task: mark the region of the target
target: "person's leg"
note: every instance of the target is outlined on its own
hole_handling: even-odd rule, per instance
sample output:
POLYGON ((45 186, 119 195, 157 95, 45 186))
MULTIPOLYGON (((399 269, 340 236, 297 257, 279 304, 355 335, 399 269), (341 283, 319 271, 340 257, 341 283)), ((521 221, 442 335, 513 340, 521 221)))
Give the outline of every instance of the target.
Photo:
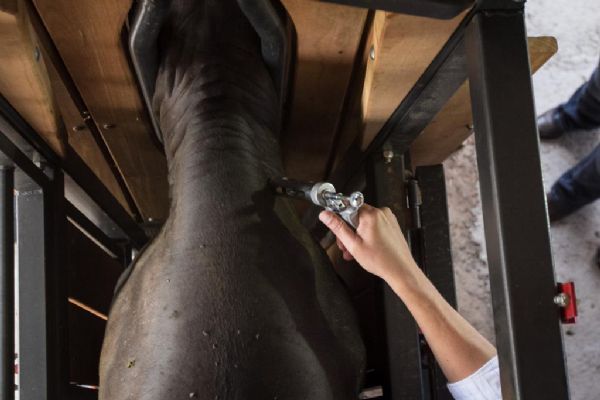
POLYGON ((565 131, 584 129, 592 129, 600 127, 600 68, 597 67, 588 81, 578 88, 568 101, 557 108, 558 115, 565 131))
POLYGON ((600 64, 592 74, 591 78, 576 90, 568 101, 541 114, 537 119, 539 134, 542 139, 553 139, 562 136, 564 133, 577 130, 586 130, 600 127, 600 64))
POLYGON ((548 209, 551 222, 555 221, 568 215, 587 204, 592 202, 600 197, 600 143, 591 153, 572 168, 563 174, 555 183, 548 194, 548 209))

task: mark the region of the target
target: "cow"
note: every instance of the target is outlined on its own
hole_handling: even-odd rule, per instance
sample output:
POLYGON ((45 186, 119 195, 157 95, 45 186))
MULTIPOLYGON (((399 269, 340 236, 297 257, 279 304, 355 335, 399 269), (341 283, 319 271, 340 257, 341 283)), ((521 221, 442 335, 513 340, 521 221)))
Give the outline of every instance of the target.
POLYGON ((356 399, 361 384, 365 354, 359 331, 348 295, 333 270, 326 255, 301 224, 290 200, 275 196, 268 183, 271 178, 284 176, 279 142, 282 110, 275 86, 261 55, 260 39, 235 0, 172 0, 159 38, 160 62, 152 104, 160 125, 168 167, 170 213, 159 233, 140 253, 118 285, 108 319, 100 364, 100 400, 212 399, 279 399, 293 400, 356 399))

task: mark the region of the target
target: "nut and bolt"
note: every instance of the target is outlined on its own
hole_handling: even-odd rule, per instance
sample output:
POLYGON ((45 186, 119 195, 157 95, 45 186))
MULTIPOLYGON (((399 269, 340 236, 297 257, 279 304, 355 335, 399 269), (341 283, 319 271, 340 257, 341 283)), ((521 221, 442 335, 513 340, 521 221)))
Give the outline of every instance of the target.
POLYGON ((564 293, 560 293, 555 296, 553 300, 556 305, 560 307, 567 307, 570 303, 570 297, 568 294, 564 293))
POLYGON ((385 163, 390 163, 394 157, 394 153, 393 150, 384 150, 383 153, 383 157, 385 161, 385 163))

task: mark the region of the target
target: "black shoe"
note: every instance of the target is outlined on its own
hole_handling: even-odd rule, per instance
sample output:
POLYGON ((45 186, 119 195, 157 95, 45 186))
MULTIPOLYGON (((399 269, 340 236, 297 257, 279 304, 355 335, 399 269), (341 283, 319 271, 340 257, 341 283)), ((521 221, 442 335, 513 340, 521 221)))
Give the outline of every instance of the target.
POLYGON ((574 206, 560 199, 551 191, 546 194, 547 202, 547 207, 550 224, 556 222, 564 218, 578 210, 582 205, 578 205, 574 206))
POLYGON ((537 117, 537 121, 539 133, 541 139, 554 139, 558 138, 563 135, 565 131, 560 122, 560 117, 556 107, 547 111, 541 115, 537 117))

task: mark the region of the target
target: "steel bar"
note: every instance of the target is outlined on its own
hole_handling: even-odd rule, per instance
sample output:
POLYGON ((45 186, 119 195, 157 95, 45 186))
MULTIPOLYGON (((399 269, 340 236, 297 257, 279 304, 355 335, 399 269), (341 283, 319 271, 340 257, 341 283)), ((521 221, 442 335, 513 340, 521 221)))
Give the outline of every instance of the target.
MULTIPOLYGON (((149 240, 142 228, 135 221, 89 167, 71 147, 67 146, 64 160, 58 157, 35 130, 30 126, 8 102, 0 94, 0 114, 13 129, 17 132, 53 167, 63 169, 106 213, 123 231, 138 249, 149 240)), ((0 132, 0 150, 11 159, 40 185, 47 185, 47 181, 37 167, 33 169, 29 167, 34 165, 8 138, 4 132, 0 132)))
POLYGON ((91 221, 78 209, 71 203, 67 200, 65 200, 66 204, 66 211, 67 217, 71 222, 82 230, 108 252, 109 252, 112 257, 122 260, 126 259, 124 248, 118 244, 114 240, 109 237, 91 221))
POLYGON ((15 261, 14 246, 15 242, 14 223, 15 219, 14 206, 14 168, 3 166, 0 170, 0 258, 1 265, 0 278, 0 327, 1 331, 0 348, 0 400, 15 400, 15 294, 14 281, 15 261))
POLYGON ((17 215, 17 231, 19 311, 19 391, 21 400, 47 400, 49 395, 48 369, 47 316, 46 266, 47 262, 47 244, 45 232, 44 197, 43 191, 38 186, 25 179, 17 185, 16 207, 17 215))
MULTIPOLYGON (((424 386, 421 360, 420 339, 417 325, 409 311, 399 298, 388 285, 383 284, 383 297, 386 331, 387 359, 387 372, 384 385, 384 398, 391 400, 414 399, 424 399, 424 386)), ((400 225, 406 233, 409 228, 409 220, 405 213, 407 208, 407 195, 405 181, 405 163, 403 155, 397 156, 387 160, 379 153, 373 155, 367 173, 367 187, 376 207, 389 207, 397 217, 400 225)))
POLYGON ((498 353, 500 364, 503 399, 569 399, 568 388, 558 310, 553 303, 555 284, 542 177, 524 19, 522 11, 503 12, 484 12, 477 15, 468 28, 466 42, 479 175, 498 353))
POLYGON ((33 163, 30 158, 17 147, 13 143, 1 129, 0 132, 0 151, 10 162, 14 163, 14 166, 19 168, 41 187, 48 187, 50 183, 49 178, 44 173, 44 172, 33 163))
MULTIPOLYGON (((421 210, 422 265, 428 277, 449 304, 456 308, 456 296, 451 249, 445 179, 442 165, 417 167, 415 175, 420 189, 422 201, 421 210)), ((430 349, 426 352, 428 359, 430 388, 432 393, 432 399, 441 400, 449 400, 453 399, 447 387, 447 380, 441 370, 430 349)))
POLYGON ((441 19, 448 19, 454 17, 464 10, 472 4, 472 0, 324 0, 330 2, 344 4, 359 7, 389 11, 391 12, 415 15, 441 19))

